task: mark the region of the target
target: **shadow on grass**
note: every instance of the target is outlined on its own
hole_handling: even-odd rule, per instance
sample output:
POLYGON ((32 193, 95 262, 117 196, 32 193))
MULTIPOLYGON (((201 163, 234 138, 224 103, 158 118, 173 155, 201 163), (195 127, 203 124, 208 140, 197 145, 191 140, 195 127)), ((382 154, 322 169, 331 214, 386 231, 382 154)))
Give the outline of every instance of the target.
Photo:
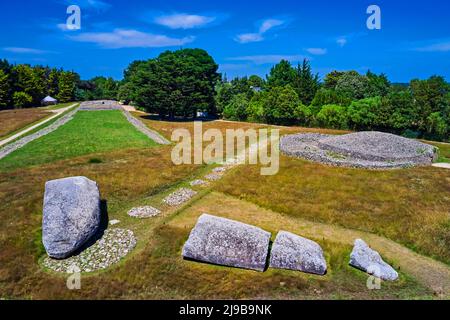
POLYGON ((210 122, 215 121, 220 118, 216 117, 202 118, 198 118, 188 117, 190 118, 176 117, 172 118, 166 117, 160 117, 159 115, 155 114, 149 114, 145 115, 140 115, 139 117, 146 120, 163 121, 180 123, 197 121, 206 122, 210 122))

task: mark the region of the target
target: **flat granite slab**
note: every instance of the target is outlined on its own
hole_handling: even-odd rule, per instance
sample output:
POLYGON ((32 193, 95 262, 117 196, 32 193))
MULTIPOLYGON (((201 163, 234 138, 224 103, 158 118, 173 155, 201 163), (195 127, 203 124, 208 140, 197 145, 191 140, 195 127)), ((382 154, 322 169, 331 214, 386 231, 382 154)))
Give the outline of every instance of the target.
POLYGON ((260 271, 264 271, 266 267, 266 263, 269 250, 269 245, 271 234, 257 227, 246 224, 236 221, 207 214, 203 214, 199 218, 182 250, 182 256, 189 259, 221 265, 249 269, 260 271))

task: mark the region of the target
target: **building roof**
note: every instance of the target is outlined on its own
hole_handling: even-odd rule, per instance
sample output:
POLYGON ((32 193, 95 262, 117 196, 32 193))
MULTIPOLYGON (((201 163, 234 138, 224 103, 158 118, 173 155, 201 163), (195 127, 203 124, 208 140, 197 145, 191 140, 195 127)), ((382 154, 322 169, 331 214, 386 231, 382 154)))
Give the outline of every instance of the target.
POLYGON ((50 96, 46 96, 43 100, 42 98, 42 102, 55 102, 58 100, 50 96))

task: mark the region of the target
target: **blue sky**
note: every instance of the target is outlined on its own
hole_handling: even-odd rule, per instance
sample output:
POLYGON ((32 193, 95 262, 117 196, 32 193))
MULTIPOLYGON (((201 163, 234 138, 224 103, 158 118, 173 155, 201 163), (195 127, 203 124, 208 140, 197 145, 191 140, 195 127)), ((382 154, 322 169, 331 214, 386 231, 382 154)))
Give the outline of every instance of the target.
POLYGON ((263 76, 269 72, 271 66, 282 58, 288 59, 294 64, 306 57, 310 59, 314 70, 322 76, 333 70, 348 70, 384 72, 395 82, 406 82, 413 78, 425 78, 437 73, 450 79, 450 2, 442 0, 419 1, 415 0, 384 0, 310 1, 296 0, 256 1, 152 0, 124 1, 102 0, 19 0, 0 2, 1 29, 0 34, 0 57, 18 63, 42 64, 76 70, 85 79, 98 75, 110 76, 121 80, 123 71, 131 61, 151 58, 168 49, 200 47, 207 50, 220 65, 220 70, 229 77, 256 74, 263 76), (68 15, 65 10, 73 3, 81 7, 81 30, 67 30, 66 23, 68 15), (367 7, 374 4, 381 8, 381 30, 370 30, 366 27, 367 7))

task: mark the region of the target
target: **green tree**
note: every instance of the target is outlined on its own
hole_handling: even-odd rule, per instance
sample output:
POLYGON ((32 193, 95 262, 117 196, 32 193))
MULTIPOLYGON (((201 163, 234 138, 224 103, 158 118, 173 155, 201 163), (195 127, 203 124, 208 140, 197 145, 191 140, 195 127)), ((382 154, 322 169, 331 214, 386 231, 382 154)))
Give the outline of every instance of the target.
POLYGON ((64 103, 72 101, 76 100, 75 99, 76 90, 79 79, 78 80, 78 75, 73 72, 63 71, 62 71, 59 76, 58 83, 59 91, 57 97, 59 101, 59 102, 64 103))
POLYGON ((57 69, 53 68, 50 72, 47 79, 47 94, 52 97, 56 97, 59 91, 59 86, 58 88, 59 82, 59 73, 60 73, 57 69))
POLYGON ((339 105, 326 105, 321 108, 320 112, 316 116, 316 122, 321 126, 329 128, 340 129, 346 129, 348 126, 348 118, 346 108, 339 105))
POLYGON ((340 77, 336 85, 336 92, 341 95, 346 96, 354 100, 362 99, 369 96, 368 95, 369 82, 366 76, 361 75, 355 71, 351 71, 346 73, 340 77))
POLYGON ((321 88, 316 93, 314 98, 311 103, 311 110, 314 115, 318 113, 323 105, 327 105, 334 104, 343 106, 347 106, 353 101, 345 95, 340 94, 334 90, 331 89, 321 88))
POLYGON ((254 121, 263 122, 274 124, 291 124, 295 122, 297 114, 297 108, 301 103, 295 90, 290 86, 283 87, 274 87, 269 90, 254 95, 254 96, 250 102, 248 110, 249 117, 254 121))
POLYGON ((390 83, 386 75, 384 74, 377 75, 369 70, 366 75, 367 80, 368 84, 367 85, 367 93, 364 95, 367 97, 372 97, 379 96, 383 97, 387 95, 389 92, 390 87, 390 83))
POLYGON ((296 76, 296 71, 287 60, 282 60, 277 64, 271 68, 270 73, 267 77, 267 85, 269 88, 274 87, 283 87, 287 85, 294 85, 294 80, 296 76))
POLYGON ((298 95, 301 102, 306 105, 309 105, 315 96, 316 93, 320 86, 319 75, 317 74, 313 75, 309 60, 304 59, 302 64, 298 64, 294 81, 294 88, 298 95))
POLYGON ((245 121, 247 118, 247 110, 249 103, 248 99, 246 95, 241 93, 233 96, 229 104, 224 107, 223 114, 224 118, 227 119, 237 121, 245 121))
POLYGON ((346 72, 336 71, 336 70, 329 73, 325 76, 324 83, 324 87, 327 89, 335 89, 338 82, 341 77, 346 74, 346 72))
POLYGON ((10 102, 10 86, 8 76, 1 68, 0 71, 0 108, 8 106, 10 102))
POLYGON ((176 51, 167 51, 161 54, 158 58, 149 60, 144 63, 136 63, 131 66, 134 68, 128 68, 129 73, 128 77, 134 91, 135 103, 139 106, 144 108, 149 112, 157 113, 161 116, 170 116, 168 117, 181 116, 185 117, 194 116, 197 111, 205 111, 211 114, 216 113, 214 97, 215 90, 215 86, 220 77, 217 72, 218 66, 210 55, 206 51, 199 49, 183 49, 176 51))
POLYGON ((21 92, 15 92, 13 95, 13 99, 14 105, 16 108, 20 108, 27 107, 31 106, 33 100, 31 96, 28 94, 24 92, 20 91, 21 92))
POLYGON ((351 124, 355 129, 362 130, 371 130, 380 127, 380 118, 378 113, 382 103, 381 97, 376 97, 372 98, 367 98, 352 102, 348 108, 348 114, 351 124))

